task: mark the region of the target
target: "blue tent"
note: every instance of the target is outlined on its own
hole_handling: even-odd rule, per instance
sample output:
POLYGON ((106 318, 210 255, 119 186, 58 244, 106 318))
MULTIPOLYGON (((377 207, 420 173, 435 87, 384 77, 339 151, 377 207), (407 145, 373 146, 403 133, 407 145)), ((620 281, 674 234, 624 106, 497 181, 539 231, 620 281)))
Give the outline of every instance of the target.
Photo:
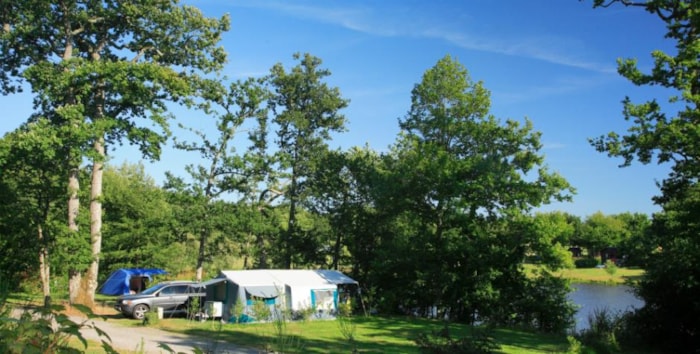
POLYGON ((152 276, 155 275, 166 274, 165 270, 153 268, 149 269, 145 268, 123 268, 114 271, 104 283, 101 288, 100 293, 107 295, 121 295, 128 294, 132 291, 139 292, 146 289, 146 280, 150 281, 152 276))

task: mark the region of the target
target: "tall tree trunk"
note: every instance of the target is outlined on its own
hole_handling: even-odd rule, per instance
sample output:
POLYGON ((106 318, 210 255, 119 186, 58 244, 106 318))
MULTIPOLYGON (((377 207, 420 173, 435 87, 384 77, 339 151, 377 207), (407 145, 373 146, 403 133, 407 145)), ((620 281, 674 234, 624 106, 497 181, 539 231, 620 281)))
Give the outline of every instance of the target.
MULTIPOLYGON (((80 202, 79 203, 78 193, 79 189, 78 168, 74 168, 70 170, 68 186, 69 193, 68 206, 68 227, 71 232, 76 235, 78 234, 78 225, 77 220, 80 202)), ((71 304, 76 303, 79 294, 81 279, 81 270, 71 267, 69 270, 69 301, 71 304)))
MULTIPOLYGON (((343 231, 338 230, 336 234, 336 238, 333 252, 332 269, 338 270, 340 257, 341 245, 343 238, 343 231)), ((342 209, 342 213, 344 214, 346 213, 348 201, 348 194, 344 192, 343 196, 342 209)), ((344 218, 345 215, 343 215, 343 220, 344 218)))
MULTIPOLYGON (((203 227, 200 234, 200 239, 199 248, 196 267, 195 278, 196 282, 200 282, 203 276, 203 265, 205 258, 206 252, 205 254, 205 249, 208 232, 208 229, 205 227, 203 227)), ((203 219, 206 220, 206 217, 203 219)))
POLYGON ((283 246, 284 247, 283 254, 284 255, 283 264, 284 269, 292 269, 292 259, 293 255, 296 250, 293 240, 296 234, 296 215, 297 193, 297 188, 296 171, 295 167, 292 167, 292 172, 290 184, 289 195, 290 204, 289 211, 288 225, 283 246))
POLYGON ((39 243, 40 247, 39 252, 39 257, 40 277, 43 295, 44 295, 44 308, 49 309, 51 305, 50 282, 50 266, 48 260, 48 250, 46 246, 45 239, 43 233, 43 229, 40 224, 37 229, 39 243))
POLYGON ((265 236, 263 232, 258 232, 255 237, 255 240, 257 252, 257 260, 255 265, 254 263, 254 268, 261 269, 266 269, 269 267, 268 260, 267 252, 267 248, 265 244, 265 236))
POLYGON ((88 269, 86 283, 86 301, 89 301, 85 305, 92 306, 94 303, 94 299, 98 283, 99 264, 100 258, 102 238, 101 230, 102 224, 102 186, 104 161, 105 155, 104 138, 100 137, 95 142, 93 147, 100 157, 93 162, 91 187, 90 210, 90 228, 91 242, 92 260, 88 269))
MULTIPOLYGON (((70 170, 68 178, 68 227, 72 234, 77 235, 79 230, 77 220, 80 204, 78 194, 80 189, 79 178, 79 174, 80 156, 76 157, 71 154, 67 162, 70 166, 70 170)), ((82 273, 82 269, 77 269, 72 266, 69 270, 69 302, 72 304, 77 302, 79 296, 82 273)), ((64 24, 65 46, 62 60, 66 61, 71 59, 73 55, 73 30, 72 25, 67 15, 64 19, 64 24)), ((74 93, 69 90, 66 94, 66 101, 68 105, 76 103, 74 93)), ((69 13, 65 3, 61 2, 60 6, 65 14, 69 13)))

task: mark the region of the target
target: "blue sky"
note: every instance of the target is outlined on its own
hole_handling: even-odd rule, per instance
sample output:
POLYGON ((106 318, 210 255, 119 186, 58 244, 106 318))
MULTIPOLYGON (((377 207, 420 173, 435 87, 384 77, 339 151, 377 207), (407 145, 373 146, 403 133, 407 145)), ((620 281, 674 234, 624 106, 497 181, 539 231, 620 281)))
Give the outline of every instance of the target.
MULTIPOLYGON (((673 44, 663 38, 664 30, 661 20, 637 8, 614 7, 606 9, 591 9, 591 1, 563 0, 475 0, 467 1, 369 0, 345 1, 187 0, 210 17, 230 13, 233 26, 222 42, 230 56, 224 74, 233 80, 265 75, 275 63, 282 62, 288 67, 297 64, 291 59, 294 52, 310 53, 322 59, 324 67, 333 72, 327 81, 338 88, 351 104, 343 112, 348 120, 348 131, 335 136, 330 145, 345 148, 366 145, 384 152, 398 134, 398 121, 409 109, 411 88, 420 81, 423 73, 448 53, 463 64, 474 81, 482 81, 491 92, 491 113, 502 120, 529 118, 541 134, 548 168, 561 174, 578 190, 573 202, 546 206, 542 210, 560 210, 583 216, 599 211, 610 214, 628 211, 650 213, 659 210, 650 199, 659 192, 654 182, 668 175, 668 167, 653 165, 617 168, 622 161, 596 152, 586 140, 613 131, 623 132, 628 125, 623 119, 621 100, 627 95, 635 101, 656 97, 664 104, 669 93, 657 88, 635 87, 616 73, 616 59, 623 57, 638 58, 641 68, 648 69, 652 64, 650 52, 656 49, 672 50, 673 44)), ((185 176, 184 164, 198 161, 196 157, 166 148, 159 162, 144 162, 147 172, 160 183, 166 170, 185 176)), ((6 117, 0 124, 0 134, 13 129, 31 112, 31 96, 26 94, 0 98, 6 117)), ((175 110, 178 121, 205 131, 213 129, 213 122, 193 112, 175 110)), ((124 146, 110 152, 114 163, 139 162, 137 150, 124 146)))

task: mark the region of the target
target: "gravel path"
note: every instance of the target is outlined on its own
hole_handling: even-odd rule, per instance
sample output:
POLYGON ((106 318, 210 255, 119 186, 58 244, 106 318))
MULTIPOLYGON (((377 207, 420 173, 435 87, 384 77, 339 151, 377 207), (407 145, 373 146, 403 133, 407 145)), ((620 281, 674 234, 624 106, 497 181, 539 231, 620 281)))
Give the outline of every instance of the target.
MULTIPOLYGON (((177 353, 193 353, 195 348, 201 349, 203 353, 258 354, 259 350, 237 346, 223 341, 216 342, 209 339, 200 338, 188 335, 170 332, 148 327, 126 327, 120 324, 118 320, 87 319, 76 316, 69 317, 73 322, 80 323, 92 324, 109 335, 112 347, 119 352, 128 351, 139 353, 169 353, 165 349, 158 347, 161 343, 165 344, 177 353)), ((86 339, 99 342, 105 337, 100 337, 93 328, 85 328, 80 331, 86 339)))

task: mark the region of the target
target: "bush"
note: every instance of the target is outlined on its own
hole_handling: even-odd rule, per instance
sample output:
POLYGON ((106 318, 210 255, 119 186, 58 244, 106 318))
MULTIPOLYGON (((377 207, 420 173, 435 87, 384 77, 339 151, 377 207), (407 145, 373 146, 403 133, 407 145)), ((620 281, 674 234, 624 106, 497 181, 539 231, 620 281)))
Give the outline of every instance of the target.
POLYGON ((575 264, 576 268, 591 268, 595 267, 599 264, 597 259, 593 258, 583 258, 575 260, 575 264))
POLYGON ((617 272, 618 268, 616 264, 612 260, 608 260, 605 264, 605 271, 611 276, 612 276, 617 272))
MULTIPOLYGON (((0 353, 82 353, 87 347, 87 342, 79 330, 87 328, 94 329, 101 338, 107 335, 87 320, 82 323, 76 323, 70 320, 67 315, 60 313, 64 310, 63 306, 55 305, 50 308, 30 309, 29 305, 15 309, 7 303, 8 289, 6 284, 0 278, 0 353), (74 338, 85 346, 82 351, 71 345, 70 338, 74 338)), ((102 350, 107 353, 118 353, 110 346, 108 337, 102 339, 102 350)), ((91 310, 87 307, 75 305, 75 308, 91 317, 95 317, 91 310)))
POLYGON ((144 316, 142 324, 144 326, 148 326, 157 325, 160 321, 159 317, 158 316, 157 307, 156 307, 145 313, 144 316))
POLYGON ((577 336, 584 345, 593 349, 599 354, 603 354, 616 353, 620 351, 620 345, 618 339, 618 335, 623 326, 623 315, 619 312, 613 312, 607 308, 595 309, 588 317, 589 328, 580 332, 577 336))

